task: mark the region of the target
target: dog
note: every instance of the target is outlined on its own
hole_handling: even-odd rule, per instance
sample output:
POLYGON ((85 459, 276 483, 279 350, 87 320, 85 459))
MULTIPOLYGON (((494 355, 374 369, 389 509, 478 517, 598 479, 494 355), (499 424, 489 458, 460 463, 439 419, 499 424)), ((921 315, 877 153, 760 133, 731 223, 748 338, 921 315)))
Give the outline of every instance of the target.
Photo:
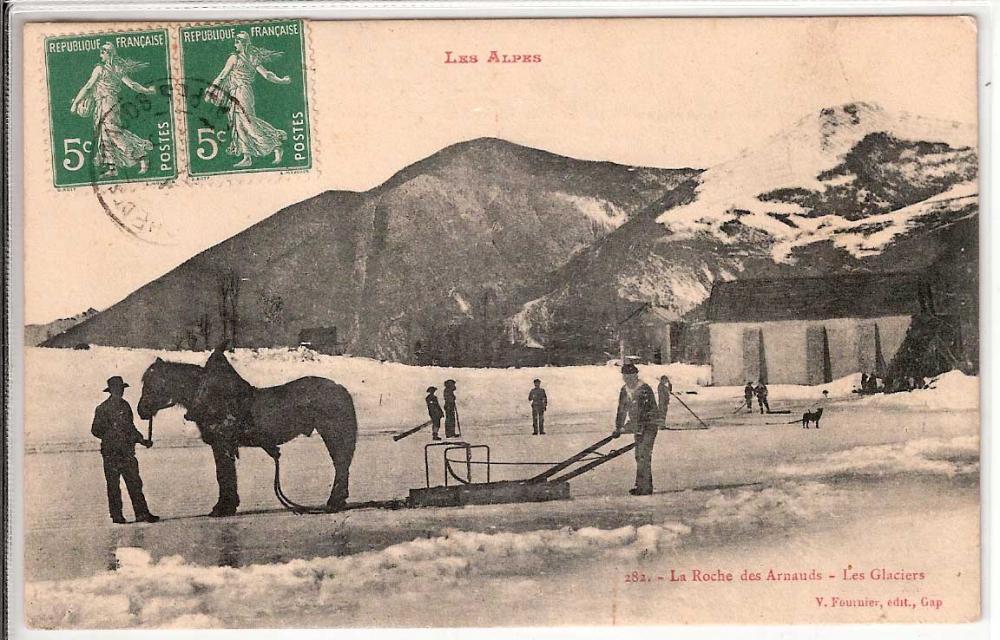
POLYGON ((815 410, 803 413, 801 423, 803 428, 809 429, 809 423, 814 423, 816 429, 820 429, 820 422, 823 412, 823 408, 819 408, 815 410))

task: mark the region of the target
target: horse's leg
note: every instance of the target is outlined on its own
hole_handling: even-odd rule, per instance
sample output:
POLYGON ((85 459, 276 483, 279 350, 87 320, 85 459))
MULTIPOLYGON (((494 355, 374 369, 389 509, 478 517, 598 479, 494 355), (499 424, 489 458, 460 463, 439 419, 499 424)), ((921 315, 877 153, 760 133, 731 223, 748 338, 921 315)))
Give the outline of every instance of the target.
POLYGON ((237 477, 234 452, 231 447, 219 443, 211 445, 215 462, 217 483, 219 489, 218 500, 209 515, 216 516, 227 516, 235 514, 239 503, 239 498, 237 490, 237 477))
POLYGON ((356 442, 356 419, 352 405, 348 410, 340 410, 332 425, 328 423, 322 428, 318 429, 331 457, 334 468, 334 476, 332 489, 327 504, 328 511, 337 511, 344 508, 349 494, 349 473, 355 450, 356 442))

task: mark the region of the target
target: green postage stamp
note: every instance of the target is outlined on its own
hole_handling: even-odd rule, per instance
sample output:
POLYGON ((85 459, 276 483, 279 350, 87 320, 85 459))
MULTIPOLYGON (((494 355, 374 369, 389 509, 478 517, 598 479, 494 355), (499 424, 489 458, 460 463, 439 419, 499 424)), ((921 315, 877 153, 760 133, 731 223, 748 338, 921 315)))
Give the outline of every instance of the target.
POLYGON ((311 140, 308 115, 304 30, 302 20, 276 21, 220 24, 180 28, 181 53, 185 90, 185 113, 187 129, 187 158, 190 175, 197 176, 262 171, 281 171, 307 169, 312 165, 311 140))
POLYGON ((45 40, 45 51, 50 117, 51 152, 55 187, 70 187, 103 183, 170 180, 177 176, 176 154, 167 31, 162 29, 129 32, 53 37, 45 40))

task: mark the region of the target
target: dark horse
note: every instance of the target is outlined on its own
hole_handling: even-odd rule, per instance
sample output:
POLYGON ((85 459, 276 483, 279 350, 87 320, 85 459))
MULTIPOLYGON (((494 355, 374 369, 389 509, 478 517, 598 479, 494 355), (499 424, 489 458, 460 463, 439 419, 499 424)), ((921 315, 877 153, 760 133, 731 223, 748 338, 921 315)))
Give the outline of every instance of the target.
POLYGON ((328 512, 345 508, 348 495, 349 471, 355 450, 357 434, 357 422, 353 399, 344 387, 328 379, 309 376, 276 387, 254 388, 231 367, 221 347, 214 351, 205 367, 165 361, 159 358, 147 368, 142 379, 142 395, 136 409, 140 419, 150 419, 157 411, 176 405, 186 408, 185 419, 195 422, 203 440, 212 447, 219 490, 218 500, 210 515, 226 516, 235 514, 239 503, 237 490, 235 461, 239 446, 259 446, 277 460, 279 446, 298 436, 319 433, 331 457, 335 471, 331 493, 326 505, 328 512), (222 437, 226 430, 219 425, 239 423, 241 428, 232 430, 233 438, 222 437))

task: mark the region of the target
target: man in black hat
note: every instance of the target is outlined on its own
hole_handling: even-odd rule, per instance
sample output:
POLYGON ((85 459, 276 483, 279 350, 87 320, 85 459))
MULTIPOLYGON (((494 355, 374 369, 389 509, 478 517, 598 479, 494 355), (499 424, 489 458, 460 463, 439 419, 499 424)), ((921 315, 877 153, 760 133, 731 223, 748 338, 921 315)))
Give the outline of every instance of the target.
POLYGON ((654 392, 649 385, 639 379, 637 367, 631 363, 626 363, 621 369, 624 384, 620 392, 615 429, 613 434, 616 438, 623 432, 635 433, 636 480, 634 488, 629 491, 633 495, 649 495, 653 492, 651 464, 653 447, 658 429, 660 415, 654 392))
POLYGON ((445 424, 446 438, 458 437, 460 428, 458 422, 457 401, 455 392, 456 388, 456 382, 451 379, 445 381, 443 394, 444 400, 445 424))
POLYGON ((427 388, 427 395, 425 399, 429 417, 432 422, 432 436, 433 440, 441 440, 439 433, 442 418, 444 417, 444 413, 441 408, 438 399, 435 394, 437 387, 431 386, 427 388))
POLYGON ((541 387, 541 383, 540 379, 533 379, 534 386, 529 393, 528 399, 531 405, 533 421, 533 435, 544 435, 544 414, 547 408, 547 398, 545 390, 541 387))
POLYGON ((153 442, 144 438, 134 425, 132 408, 123 398, 124 390, 129 386, 119 375, 109 378, 105 390, 111 396, 96 408, 91 430, 93 435, 101 440, 101 448, 110 514, 113 522, 120 524, 126 523, 122 510, 120 479, 124 478, 137 522, 156 522, 160 519, 149 511, 142 489, 142 483, 134 447, 140 443, 149 448, 153 442))

